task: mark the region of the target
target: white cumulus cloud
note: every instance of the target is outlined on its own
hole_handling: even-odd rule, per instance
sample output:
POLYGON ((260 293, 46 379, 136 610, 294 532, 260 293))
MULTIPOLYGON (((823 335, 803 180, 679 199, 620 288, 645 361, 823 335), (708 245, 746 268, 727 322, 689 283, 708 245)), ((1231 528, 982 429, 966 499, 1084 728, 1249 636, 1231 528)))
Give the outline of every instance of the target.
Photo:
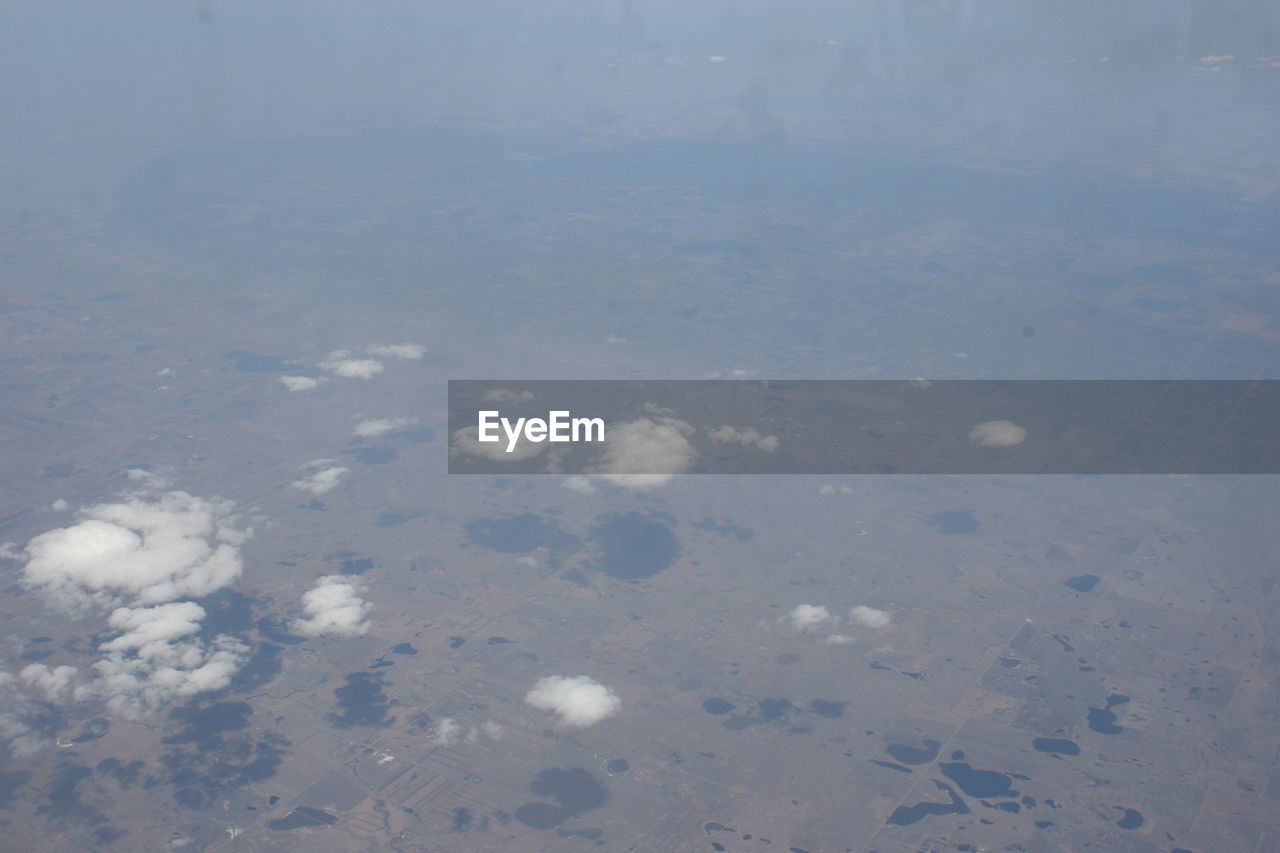
POLYGON ((394 358, 406 360, 419 360, 425 355, 425 348, 419 344, 406 343, 390 345, 371 345, 367 347, 367 352, 372 355, 387 358, 394 358))
POLYGON ((443 718, 436 723, 430 741, 434 746, 447 746, 457 741, 463 732, 463 726, 454 718, 443 718))
POLYGON ((580 475, 574 475, 566 478, 561 484, 566 488, 584 495, 590 495, 595 494, 597 490, 588 477, 580 475))
POLYGON ((348 350, 340 349, 332 352, 319 364, 321 368, 329 371, 340 377, 351 378, 369 379, 385 370, 383 364, 377 360, 353 358, 348 350))
POLYGON ((207 644, 197 636, 206 613, 197 603, 186 601, 136 608, 117 608, 108 619, 108 624, 118 635, 98 645, 106 656, 92 665, 90 679, 76 686, 76 700, 103 699, 111 711, 130 717, 137 717, 157 708, 172 699, 225 688, 247 657, 250 648, 237 639, 221 634, 207 644))
POLYGON ((865 605, 857 605, 850 610, 850 617, 855 623, 864 627, 876 629, 888 626, 892 620, 892 615, 889 611, 875 608, 865 605))
POLYGON ((714 441, 721 443, 736 443, 745 446, 752 446, 772 453, 779 445, 779 439, 775 436, 765 436, 753 427, 741 429, 726 425, 708 431, 708 436, 714 441))
POLYGON ((365 588, 340 575, 331 575, 320 578, 312 589, 304 594, 302 600, 304 612, 307 618, 293 621, 292 629, 306 636, 354 637, 367 633, 371 625, 368 618, 374 607, 359 596, 365 588))
POLYGON ((533 394, 526 390, 516 391, 511 389, 501 388, 496 388, 488 391, 483 395, 483 399, 488 402, 501 403, 522 403, 530 401, 534 398, 533 394))
POLYGON ((507 453, 508 440, 505 435, 497 442, 479 442, 479 427, 474 425, 455 430, 453 434, 453 444, 451 452, 462 453, 476 457, 496 461, 518 462, 532 458, 544 452, 549 445, 545 442, 534 442, 527 440, 521 432, 512 451, 507 453))
POLYGON ((789 617, 793 628, 798 631, 804 631, 815 629, 832 620, 832 614, 825 606, 817 605, 802 604, 797 606, 790 612, 789 617))
POLYGON ((310 377, 288 375, 279 377, 279 381, 290 391, 307 391, 312 390, 329 381, 328 377, 310 377))
POLYGON ((52 668, 43 664, 30 664, 20 672, 20 677, 26 686, 39 690, 49 702, 59 702, 68 696, 74 686, 78 669, 71 666, 58 666, 52 668))
POLYGON ((354 434, 359 437, 366 438, 376 437, 416 424, 418 419, 414 417, 401 417, 397 418, 365 419, 360 421, 354 429, 354 434))
POLYGON ((684 421, 666 416, 653 419, 642 418, 609 426, 606 430, 603 462, 596 469, 596 474, 619 485, 637 489, 645 489, 661 486, 689 468, 697 454, 688 437, 694 433, 693 426, 684 421))
POLYGON ((1016 445, 1022 443, 1028 435, 1028 430, 1008 420, 997 420, 981 423, 972 428, 969 434, 969 439, 982 446, 993 447, 1000 447, 1016 445))
POLYGON ((117 503, 98 504, 79 511, 79 523, 40 534, 27 544, 22 579, 26 586, 39 590, 56 604, 73 611, 82 610, 93 604, 112 605, 128 599, 136 604, 157 604, 183 597, 200 597, 227 586, 238 578, 243 568, 239 547, 251 532, 236 529, 230 501, 208 501, 178 490, 160 494, 136 493, 117 503))
POLYGON ((349 469, 345 467, 330 466, 331 460, 317 460, 300 467, 312 471, 309 475, 292 482, 292 486, 317 495, 325 494, 337 486, 341 478, 349 469))
POLYGON ((573 727, 588 727, 618 713, 621 708, 621 700, 611 690, 588 676, 551 676, 538 680, 525 698, 526 703, 538 709, 550 712, 556 715, 562 725, 573 727))

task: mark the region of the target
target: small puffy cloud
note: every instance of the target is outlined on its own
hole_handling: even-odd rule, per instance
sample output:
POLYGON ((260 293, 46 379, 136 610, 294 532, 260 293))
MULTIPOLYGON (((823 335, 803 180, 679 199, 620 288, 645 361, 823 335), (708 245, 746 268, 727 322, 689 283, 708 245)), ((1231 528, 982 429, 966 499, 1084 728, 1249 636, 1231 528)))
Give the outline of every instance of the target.
POLYGON ((111 652, 133 652, 144 657, 151 657, 161 652, 176 639, 197 633, 206 614, 201 606, 193 602, 187 601, 142 608, 117 608, 108 618, 108 626, 121 632, 119 636, 100 645, 100 650, 111 652))
POLYGON ((305 636, 353 637, 367 633, 371 624, 367 619, 374 607, 359 596, 365 589, 342 575, 331 575, 320 578, 312 589, 303 595, 302 602, 307 619, 295 620, 292 624, 292 629, 305 636))
POLYGON ((70 508, 70 504, 65 499, 59 498, 52 502, 50 508, 54 511, 61 512, 66 511, 70 508))
POLYGON ((645 489, 663 485, 690 467, 697 453, 687 438, 694 433, 693 426, 684 421, 666 416, 653 419, 643 418, 609 426, 605 434, 604 460, 596 469, 598 475, 616 484, 637 489, 645 489))
POLYGON ((802 604, 797 606, 790 612, 789 617, 792 627, 798 631, 805 631, 815 629, 832 620, 832 615, 825 606, 817 605, 802 604))
POLYGON ((383 371, 384 367, 381 362, 373 359, 365 359, 351 358, 351 353, 347 350, 336 350, 327 356, 325 360, 320 363, 320 367, 331 372, 340 377, 349 378, 369 379, 383 371))
POLYGON ((565 479, 562 484, 566 488, 584 495, 590 495, 595 494, 597 490, 588 477, 580 475, 574 475, 565 479))
POLYGON ((335 488, 343 475, 348 472, 349 468, 337 466, 328 467, 331 460, 317 460, 301 467, 305 470, 311 470, 310 474, 291 483, 292 486, 317 495, 325 494, 335 488))
POLYGON ((849 494, 853 493, 853 489, 846 484, 834 485, 826 484, 821 486, 818 490, 820 494, 827 495, 840 493, 843 494, 849 494))
POLYGON ((892 615, 889 611, 875 608, 865 605, 857 605, 850 610, 850 618, 857 624, 867 628, 878 629, 888 626, 892 620, 892 615))
POLYGON ((174 699, 226 688, 249 655, 248 645, 223 634, 207 642, 198 636, 206 613, 196 602, 184 601, 140 607, 119 607, 106 620, 112 636, 97 645, 103 656, 82 673, 74 667, 30 664, 19 673, 23 685, 50 701, 103 701, 110 712, 136 719, 174 699))
POLYGON ((329 377, 310 377, 287 375, 279 377, 279 381, 290 391, 300 392, 301 391, 310 391, 329 381, 329 377))
POLYGON ((0 713, 0 740, 6 741, 14 754, 21 758, 31 757, 49 743, 48 739, 35 731, 22 717, 33 718, 39 714, 39 709, 32 707, 34 703, 28 697, 25 701, 19 700, 21 707, 17 712, 8 712, 0 713))
POLYGON ((406 343, 391 345, 371 345, 367 347, 367 352, 372 355, 387 358, 395 358, 405 360, 419 360, 425 355, 425 348, 419 344, 406 343))
POLYGON ((511 403, 516 404, 530 401, 535 398, 532 393, 526 390, 518 391, 504 388, 490 389, 483 395, 483 399, 488 402, 499 403, 511 403))
POLYGON ((1197 60, 1198 63, 1212 65, 1233 60, 1237 57, 1233 55, 1207 55, 1202 57, 1197 60))
POLYGON ((771 452, 777 449, 780 440, 775 436, 764 436, 755 428, 738 429, 731 426, 723 426, 708 431, 709 437, 714 441, 721 443, 736 443, 745 446, 754 446, 764 451, 771 452))
POLYGON ((934 383, 930 380, 922 378, 916 378, 907 381, 908 385, 914 388, 923 390, 931 388, 934 383))
POLYGON ((362 438, 370 438, 379 436, 416 424, 418 419, 413 417, 369 419, 362 420, 357 424, 354 430, 355 435, 362 438))
POLYGON ((232 502, 207 501, 177 490, 155 496, 139 493, 117 503, 95 505, 79 511, 79 523, 38 535, 26 546, 22 581, 27 587, 40 590, 56 604, 73 611, 82 610, 95 603, 109 606, 127 598, 138 604, 158 604, 179 598, 205 596, 234 582, 243 570, 239 547, 251 532, 236 530, 232 502))
POLYGON ((1027 438, 1028 430, 1010 421, 1004 420, 982 422, 974 427, 969 434, 969 439, 979 445, 989 447, 1002 447, 1020 444, 1027 438))
POLYGON ((163 489, 171 485, 170 481, 165 477, 159 474, 139 468, 132 468, 125 471, 126 476, 132 481, 138 482, 142 487, 155 490, 163 489))
POLYGON ((454 718, 444 718, 435 723, 429 737, 429 742, 434 746, 448 746, 463 740, 470 743, 477 743, 483 738, 499 740, 505 733, 505 728, 500 724, 494 721, 487 721, 479 725, 464 726, 461 722, 454 718))
POLYGON ((507 453, 508 439, 504 434, 498 442, 479 442, 479 426, 473 425, 454 431, 451 452, 465 454, 493 461, 517 462, 535 457, 547 450, 548 442, 531 442, 521 433, 512 451, 507 453))
POLYGON ((554 713, 562 725, 573 727, 588 727, 618 713, 621 708, 621 700, 611 690, 588 676, 551 676, 538 680, 525 698, 526 703, 538 709, 554 713))
POLYGON ((437 746, 447 746, 455 742, 463 735, 463 725, 453 718, 443 718, 435 724, 433 733, 430 739, 431 744, 437 746))
POLYGON ((850 636, 842 634, 830 634, 821 641, 828 645, 848 645, 854 643, 855 639, 850 636))
POLYGON ((77 700, 103 699, 110 711, 131 717, 138 717, 161 706, 172 699, 225 688, 248 656, 249 647, 232 637, 221 634, 208 643, 197 637, 205 612, 197 603, 186 601, 136 608, 118 608, 109 616, 108 625, 119 635, 100 644, 98 649, 107 655, 92 665, 90 679, 76 686, 74 695, 77 700))
POLYGON ((51 668, 43 664, 30 664, 21 671, 20 677, 24 684, 41 692, 48 701, 56 703, 69 696, 74 686, 78 670, 70 666, 59 666, 51 668))

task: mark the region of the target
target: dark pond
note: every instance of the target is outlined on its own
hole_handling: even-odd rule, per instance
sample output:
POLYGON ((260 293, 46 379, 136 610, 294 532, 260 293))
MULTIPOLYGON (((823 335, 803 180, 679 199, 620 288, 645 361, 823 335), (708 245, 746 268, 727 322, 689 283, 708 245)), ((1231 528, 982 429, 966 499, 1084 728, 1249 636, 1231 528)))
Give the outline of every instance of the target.
POLYGON ((674 564, 682 552, 680 541, 669 524, 634 511, 605 518, 595 528, 592 539, 601 552, 599 567, 605 574, 617 579, 632 581, 653 576, 674 564))
POLYGON ((548 830, 554 828, 570 817, 599 807, 608 799, 609 791, 594 776, 582 768, 548 768, 541 771, 529 787, 530 793, 555 800, 558 805, 542 802, 529 802, 516 809, 515 817, 526 825, 539 830, 548 830))
POLYGON ((1140 828, 1145 822, 1143 815, 1137 810, 1129 808, 1122 808, 1123 815, 1117 822, 1117 826, 1123 829, 1130 830, 1134 830, 1140 828))
POLYGON ((1117 716, 1111 709, 1119 705, 1129 702, 1129 697, 1119 694, 1113 694, 1107 697, 1105 708, 1088 707, 1087 719, 1089 728, 1096 732, 1107 735, 1115 735, 1123 732, 1123 727, 1116 724, 1117 716))
POLYGON ((1033 748, 1040 752, 1049 754, 1076 755, 1080 754, 1080 747, 1075 742, 1068 739, 1044 737, 1037 737, 1032 742, 1033 748))
POLYGON ((818 715, 830 719, 840 718, 844 715, 845 707, 845 703, 831 700, 814 699, 809 704, 809 710, 818 715))
POLYGON ((798 709, 789 700, 772 698, 761 700, 758 704, 758 713, 765 721, 774 721, 784 719, 798 709))
POLYGON ((939 768, 944 775, 956 782, 964 793, 977 798, 1017 797, 1019 793, 1011 788, 1012 777, 1006 774, 993 771, 974 769, 970 764, 961 762, 942 763, 939 768))
POLYGON ((891 825, 904 826, 914 824, 928 816, 937 816, 953 814, 966 814, 970 812, 969 808, 950 786, 936 780, 932 780, 935 786, 949 796, 950 803, 921 802, 911 806, 899 806, 890 816, 887 822, 891 825))
POLYGON ((886 749, 886 753, 901 763, 911 765, 921 765, 930 763, 937 758, 941 743, 933 740, 925 739, 923 748, 914 747, 903 744, 891 744, 886 749))
POLYGON ((374 561, 369 558, 349 558, 343 560, 340 565, 340 573, 348 575, 361 575, 374 567, 374 561))
POLYGON ((614 759, 607 762, 606 767, 607 772, 612 775, 620 775, 629 771, 630 765, 628 761, 624 759, 614 759))
POLYGON ((1090 592, 1102 579, 1098 576, 1090 574, 1086 574, 1069 578, 1063 582, 1063 585, 1077 592, 1090 592))
POLYGON ((719 697, 714 697, 703 702, 702 707, 708 714, 717 715, 722 715, 727 714, 735 710, 736 706, 724 699, 719 697))
POLYGON ((334 690, 339 712, 328 716, 329 721, 339 728, 352 728, 358 726, 384 725, 388 723, 387 714, 394 702, 388 698, 383 689, 385 682, 380 674, 362 672, 347 675, 345 685, 334 690))
POLYGON ((530 792, 536 795, 553 799, 562 807, 576 814, 600 807, 608 797, 608 789, 591 774, 583 768, 548 768, 541 771, 529 787, 530 792))

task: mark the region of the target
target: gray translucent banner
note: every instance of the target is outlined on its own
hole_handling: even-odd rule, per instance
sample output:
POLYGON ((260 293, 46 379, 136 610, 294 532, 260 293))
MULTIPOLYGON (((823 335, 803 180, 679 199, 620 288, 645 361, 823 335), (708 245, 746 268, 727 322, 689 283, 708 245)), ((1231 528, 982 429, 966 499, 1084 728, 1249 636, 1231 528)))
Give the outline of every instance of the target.
POLYGON ((659 481, 677 474, 1280 474, 1280 381, 928 380, 689 381, 643 380, 454 380, 449 383, 449 472, 459 474, 572 474, 659 481))

